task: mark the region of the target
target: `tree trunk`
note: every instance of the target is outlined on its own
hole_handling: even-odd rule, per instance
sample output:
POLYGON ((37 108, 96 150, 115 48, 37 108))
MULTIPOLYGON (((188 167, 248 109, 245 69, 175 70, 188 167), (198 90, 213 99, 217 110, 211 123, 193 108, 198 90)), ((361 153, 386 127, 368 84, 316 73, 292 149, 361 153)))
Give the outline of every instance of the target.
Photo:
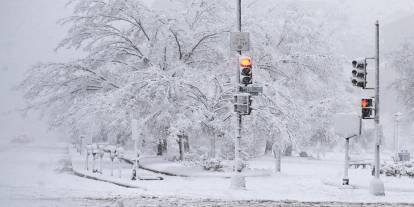
POLYGON ((210 158, 215 158, 216 150, 216 135, 214 134, 211 139, 210 142, 210 158))
POLYGON ((189 139, 188 135, 185 135, 183 136, 184 140, 183 138, 184 144, 184 152, 189 153, 190 151, 189 139))
POLYGON ((281 147, 279 147, 275 142, 272 146, 272 153, 275 159, 275 171, 276 173, 281 172, 281 162, 282 152, 281 147))
POLYGON ((315 159, 320 160, 321 145, 320 141, 318 142, 317 143, 317 158, 315 159))
POLYGON ((159 143, 157 145, 157 156, 162 156, 163 152, 163 148, 161 140, 159 140, 159 143))
POLYGON ((292 156, 292 152, 293 148, 292 145, 288 145, 285 149, 284 151, 284 155, 287 156, 292 156))
POLYGON ((164 137, 164 139, 160 139, 158 144, 157 147, 157 156, 161 156, 165 154, 167 151, 167 141, 164 137))
POLYGON ((162 148, 163 154, 167 154, 166 153, 168 149, 168 144, 166 139, 165 137, 162 141, 163 145, 162 143, 162 148))
POLYGON ((184 146, 183 135, 176 135, 178 136, 178 140, 177 143, 178 141, 179 153, 179 160, 181 160, 181 162, 184 158, 184 146))
POLYGON ((274 142, 270 140, 266 140, 265 151, 265 153, 266 155, 271 153, 272 151, 272 146, 274 142))

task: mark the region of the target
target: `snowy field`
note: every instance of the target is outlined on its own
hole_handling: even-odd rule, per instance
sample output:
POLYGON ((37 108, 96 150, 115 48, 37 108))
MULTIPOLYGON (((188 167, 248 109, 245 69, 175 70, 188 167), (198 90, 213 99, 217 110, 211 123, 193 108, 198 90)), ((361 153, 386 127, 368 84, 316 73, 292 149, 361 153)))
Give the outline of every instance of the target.
POLYGON ((111 202, 122 194, 124 196, 137 194, 143 192, 135 189, 132 190, 106 183, 81 178, 72 174, 70 170, 70 164, 65 144, 38 143, 34 144, 20 144, 16 144, 2 145, 0 149, 1 161, 0 186, 0 206, 101 206, 100 204, 111 202))
MULTIPOLYGON (((247 177, 247 189, 237 191, 229 189, 230 180, 222 177, 181 177, 163 176, 165 180, 161 181, 134 181, 144 189, 125 188, 112 184, 79 177, 72 173, 67 144, 63 143, 28 143, 24 144, 12 143, 10 144, 3 144, 0 150, 1 161, 0 190, 0 206, 197 206, 250 206, 321 206, 325 205, 342 206, 347 204, 325 201, 354 202, 356 206, 361 206, 356 203, 367 202, 371 203, 384 202, 414 203, 414 179, 383 177, 386 188, 386 197, 380 197, 371 196, 367 189, 370 178, 370 169, 350 169, 350 179, 355 189, 340 189, 342 166, 341 160, 332 158, 322 161, 303 158, 283 158, 282 173, 269 176, 257 177, 247 177), (314 203, 299 203, 294 200, 305 201, 311 201, 314 203)), ((250 161, 249 167, 253 169, 272 169, 273 160, 270 156, 250 161)))

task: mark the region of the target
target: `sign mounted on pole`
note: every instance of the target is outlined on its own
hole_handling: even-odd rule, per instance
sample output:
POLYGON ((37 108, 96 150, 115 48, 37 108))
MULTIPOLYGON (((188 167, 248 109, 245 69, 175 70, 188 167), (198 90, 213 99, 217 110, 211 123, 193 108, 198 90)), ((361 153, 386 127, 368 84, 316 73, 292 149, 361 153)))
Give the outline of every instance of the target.
POLYGON ((249 115, 251 111, 251 95, 249 94, 238 94, 234 96, 234 111, 241 115, 249 115))
POLYGON ((257 96, 262 93, 263 93, 263 87, 253 86, 240 86, 239 89, 240 92, 244 93, 248 93, 253 96, 257 96))
POLYGON ((359 115, 358 114, 352 113, 338 113, 334 115, 334 127, 335 133, 343 138, 351 137, 355 135, 359 135, 360 131, 360 124, 361 124, 359 115))
POLYGON ((231 32, 230 35, 230 47, 232 51, 248 51, 250 48, 250 44, 249 33, 247 32, 231 32))

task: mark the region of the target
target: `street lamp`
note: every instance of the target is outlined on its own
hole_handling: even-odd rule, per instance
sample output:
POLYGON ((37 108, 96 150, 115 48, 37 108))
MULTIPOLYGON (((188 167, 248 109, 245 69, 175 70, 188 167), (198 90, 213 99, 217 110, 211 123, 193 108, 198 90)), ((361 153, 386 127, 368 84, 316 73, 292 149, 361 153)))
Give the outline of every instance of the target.
POLYGON ((403 114, 399 112, 398 112, 394 114, 393 113, 394 119, 394 131, 393 146, 396 158, 398 158, 399 146, 398 129, 398 125, 399 117, 403 114))

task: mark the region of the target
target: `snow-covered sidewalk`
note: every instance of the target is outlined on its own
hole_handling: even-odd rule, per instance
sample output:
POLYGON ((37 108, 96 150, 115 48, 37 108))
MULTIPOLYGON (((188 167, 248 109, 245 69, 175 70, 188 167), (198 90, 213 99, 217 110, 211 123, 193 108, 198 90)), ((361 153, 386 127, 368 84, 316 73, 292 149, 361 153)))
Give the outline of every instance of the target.
MULTIPOLYGON (((110 183, 124 187, 131 188, 135 188, 146 189, 141 186, 137 180, 131 180, 132 174, 132 165, 128 164, 123 161, 119 162, 115 158, 112 166, 109 156, 105 154, 102 160, 102 170, 100 164, 100 160, 98 157, 94 162, 92 155, 89 156, 88 163, 88 171, 86 168, 86 158, 85 151, 81 154, 71 147, 68 148, 72 168, 75 174, 76 175, 90 179, 97 180, 110 183), (92 170, 93 166, 94 168, 102 172, 93 172, 92 170)), ((136 174, 138 180, 163 180, 163 178, 158 174, 154 173, 144 170, 138 169, 136 174)))
MULTIPOLYGON (((178 162, 174 162, 168 161, 160 157, 145 157, 141 159, 139 164, 141 168, 149 170, 154 172, 158 172, 167 175, 185 177, 211 177, 230 178, 232 175, 232 163, 228 161, 223 163, 224 166, 222 171, 208 171, 203 169, 203 167, 196 165, 186 165, 182 163, 178 162)), ((243 171, 243 175, 247 177, 255 177, 272 176, 272 169, 252 169, 248 168, 243 171)), ((124 157, 131 162, 132 159, 131 156, 124 157)))
MULTIPOLYGON (((414 179, 407 178, 381 177, 385 184, 386 190, 386 197, 378 197, 370 195, 368 191, 369 182, 372 178, 370 169, 359 169, 349 168, 349 175, 351 186, 345 189, 341 184, 343 168, 343 161, 339 155, 334 155, 329 158, 324 160, 319 160, 297 157, 284 157, 282 163, 282 173, 273 173, 274 163, 274 159, 270 156, 266 156, 250 160, 248 163, 249 172, 253 172, 251 176, 246 177, 247 185, 247 189, 242 191, 230 190, 230 179, 231 173, 228 167, 232 163, 225 163, 226 168, 224 172, 212 172, 203 170, 201 166, 188 166, 178 162, 171 162, 159 157, 145 157, 141 159, 140 164, 143 168, 178 176, 164 176, 165 180, 156 182, 142 181, 137 181, 140 187, 147 189, 147 193, 160 196, 177 196, 204 198, 237 200, 242 199, 289 200, 316 201, 370 202, 414 202, 414 179), (257 172, 265 172, 262 174, 257 172)), ((126 160, 130 160, 129 155, 127 152, 126 160)), ((145 170, 143 172, 149 172, 145 170)))

